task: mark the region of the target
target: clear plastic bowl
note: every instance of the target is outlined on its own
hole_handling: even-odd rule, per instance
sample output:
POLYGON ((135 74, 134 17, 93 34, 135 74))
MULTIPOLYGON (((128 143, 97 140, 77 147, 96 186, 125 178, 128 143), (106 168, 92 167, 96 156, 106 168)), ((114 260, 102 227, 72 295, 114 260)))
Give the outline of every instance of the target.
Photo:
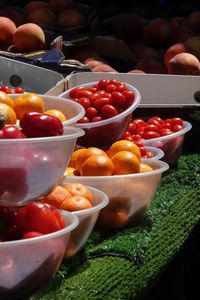
POLYGON ((7 205, 14 206, 21 205, 27 202, 45 195, 51 191, 63 175, 76 144, 77 138, 84 134, 84 131, 79 128, 64 126, 64 135, 38 138, 14 139, 0 139, 0 205, 7 205))
POLYGON ((162 159, 164 157, 164 153, 161 149, 154 147, 149 146, 145 146, 146 149, 152 153, 153 153, 153 156, 149 158, 147 158, 145 159, 151 160, 155 160, 162 159))
POLYGON ((146 140, 142 140, 142 142, 145 147, 148 146, 155 147, 161 149, 164 153, 164 157, 161 159, 166 162, 171 166, 175 165, 177 162, 182 153, 182 150, 184 142, 185 133, 187 133, 190 129, 191 131, 192 126, 189 122, 185 121, 184 122, 184 128, 181 130, 172 134, 157 138, 150 139, 146 140))
MULTIPOLYGON (((41 96, 44 102, 46 111, 52 109, 57 109, 59 110, 66 116, 67 120, 63 122, 64 125, 71 126, 76 126, 77 121, 81 119, 84 115, 85 111, 82 105, 73 101, 56 96, 43 95, 37 94, 41 96)), ((9 95, 13 100, 17 97, 21 95, 19 94, 9 94, 9 95)))
POLYGON ((65 176, 63 179, 64 183, 73 182, 79 182, 83 184, 97 188, 107 194, 109 198, 109 204, 101 210, 97 223, 101 228, 110 229, 116 229, 130 226, 139 221, 143 218, 156 192, 159 185, 162 174, 169 168, 168 164, 160 160, 155 160, 141 159, 141 161, 150 165, 154 170, 150 172, 123 175, 103 176, 65 176))
POLYGON ((65 228, 56 232, 44 235, 36 238, 24 239, 0 243, 0 295, 2 300, 15 299, 24 299, 24 297, 29 296, 37 287, 51 279, 58 269, 64 256, 65 250, 68 244, 71 231, 78 226, 79 220, 77 216, 69 212, 65 212, 63 215, 65 219, 65 228))
MULTIPOLYGON (((107 195, 103 192, 93 187, 88 186, 93 195, 93 207, 88 209, 77 211, 72 212, 72 214, 77 216, 79 219, 79 225, 72 231, 68 245, 66 249, 65 256, 63 257, 68 258, 75 255, 80 249, 82 249, 85 244, 95 225, 98 217, 101 210, 108 205, 109 200, 107 195)), ((64 178, 61 185, 65 185, 65 179, 64 178)))
MULTIPOLYGON (((78 139, 78 145, 85 147, 94 146, 98 147, 110 145, 117 140, 121 139, 126 129, 132 118, 133 111, 137 108, 140 103, 141 99, 141 95, 138 89, 131 85, 127 83, 125 83, 127 87, 135 93, 135 99, 131 106, 121 113, 111 118, 106 119, 98 122, 82 123, 77 123, 77 127, 82 128, 85 132, 85 136, 78 139)), ((60 94, 60 97, 69 99, 69 92, 72 90, 70 89, 60 94)), ((98 82, 91 82, 86 84, 79 85, 85 87, 90 87, 98 82)))

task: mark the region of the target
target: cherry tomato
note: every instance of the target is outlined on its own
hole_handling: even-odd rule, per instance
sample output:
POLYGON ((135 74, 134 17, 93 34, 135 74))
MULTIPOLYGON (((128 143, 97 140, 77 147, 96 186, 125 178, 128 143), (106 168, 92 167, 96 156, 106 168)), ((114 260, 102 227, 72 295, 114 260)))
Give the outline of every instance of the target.
POLYGON ((104 117, 105 116, 106 118, 110 118, 115 116, 118 115, 118 111, 117 110, 114 106, 108 104, 104 104, 106 105, 102 106, 101 111, 104 117))
POLYGON ((79 98, 77 102, 83 106, 85 110, 86 109, 89 107, 90 107, 90 100, 86 97, 82 97, 80 98, 79 98))
POLYGON ((110 104, 110 100, 109 98, 99 97, 98 99, 94 101, 93 105, 95 109, 99 111, 102 107, 103 106, 106 104, 110 104))
POLYGON ((172 125, 171 129, 174 133, 175 132, 179 131, 183 129, 183 126, 180 124, 175 124, 173 125, 172 125))
POLYGON ((82 86, 77 86, 79 87, 76 87, 72 89, 71 90, 69 93, 69 97, 73 99, 77 97, 75 96, 77 91, 81 90, 85 90, 86 89, 82 86))
POLYGON ((90 121, 88 117, 86 116, 82 117, 79 121, 78 119, 78 123, 89 123, 90 121))
POLYGON ((81 90, 76 91, 75 96, 75 98, 87 97, 88 99, 92 94, 93 93, 88 90, 84 89, 79 89, 81 90))
POLYGON ((106 89, 106 88, 108 84, 108 80, 104 79, 100 79, 102 80, 99 80, 98 85, 98 89, 102 89, 102 90, 106 89))
POLYGON ((108 84, 105 90, 107 91, 105 92, 111 93, 117 90, 117 86, 113 84, 108 84))
POLYGON ((14 89, 13 92, 19 94, 23 94, 24 93, 24 89, 20 87, 18 87, 14 89))
POLYGON ((97 116, 91 119, 93 120, 90 121, 95 122, 102 121, 102 117, 101 116, 97 116))
POLYGON ((109 84, 113 84, 117 86, 119 84, 121 84, 121 82, 120 82, 116 79, 111 79, 109 82, 109 84))
POLYGON ((123 93, 122 94, 125 96, 127 105, 130 105, 134 102, 135 98, 135 93, 133 91, 125 90, 121 92, 123 93))
POLYGON ((160 136, 165 136, 173 133, 173 131, 168 128, 162 128, 159 133, 160 133, 160 136))
POLYGON ((160 134, 158 132, 154 131, 147 131, 143 133, 142 137, 145 139, 151 139, 155 138, 160 137, 160 134))
POLYGON ((159 131, 159 127, 157 125, 153 124, 148 124, 146 125, 145 125, 143 130, 146 132, 147 131, 154 131, 158 132, 159 131))
POLYGON ((145 147, 143 146, 144 147, 139 147, 142 158, 143 157, 147 155, 147 151, 145 147))
POLYGON ((135 124, 133 123, 129 123, 128 128, 128 130, 131 134, 135 134, 137 132, 137 128, 135 124))
POLYGON ((97 116, 97 109, 93 107, 88 107, 86 110, 86 117, 89 117, 87 118, 92 119, 97 116))
POLYGON ((1 85, 0 90, 8 94, 11 94, 12 93, 12 89, 10 87, 6 86, 2 86, 1 85))
POLYGON ((126 102, 126 97, 120 92, 116 91, 111 93, 112 104, 116 105, 120 105, 120 106, 125 104, 126 102))
POLYGON ((134 124, 135 124, 136 128, 140 128, 138 127, 143 126, 145 125, 145 121, 142 119, 135 119, 131 122, 134 124))
POLYGON ((128 89, 126 85, 123 83, 119 83, 121 84, 117 85, 117 91, 122 92, 126 91, 128 89))
POLYGON ((132 140, 134 141, 138 141, 142 139, 142 138, 139 134, 136 134, 132 135, 132 140))
POLYGON ((177 117, 176 118, 172 118, 170 122, 172 126, 175 125, 179 125, 183 126, 183 124, 184 124, 182 119, 177 117))

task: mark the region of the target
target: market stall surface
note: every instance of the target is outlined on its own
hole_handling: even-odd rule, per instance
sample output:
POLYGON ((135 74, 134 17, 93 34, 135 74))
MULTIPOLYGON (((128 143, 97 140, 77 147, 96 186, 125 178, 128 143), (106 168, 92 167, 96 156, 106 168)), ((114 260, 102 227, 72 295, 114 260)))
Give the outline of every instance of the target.
MULTIPOLYGON (((143 221, 131 228, 119 231, 109 232, 103 232, 97 229, 93 231, 84 248, 78 255, 62 263, 61 267, 52 281, 39 289, 29 298, 30 300, 75 299, 96 299, 117 300, 140 299, 148 292, 177 254, 190 235, 200 218, 200 154, 183 154, 175 167, 168 170, 162 177, 160 186, 150 207, 143 221)), ((163 290, 163 299, 170 299, 165 297, 163 290)))

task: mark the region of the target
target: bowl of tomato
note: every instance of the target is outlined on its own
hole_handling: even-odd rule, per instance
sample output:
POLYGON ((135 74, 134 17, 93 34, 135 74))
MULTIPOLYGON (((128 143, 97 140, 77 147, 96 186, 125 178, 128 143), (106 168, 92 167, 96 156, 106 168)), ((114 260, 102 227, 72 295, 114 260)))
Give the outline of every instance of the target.
POLYGON ((60 185, 55 188, 54 191, 42 199, 42 203, 48 203, 57 206, 61 209, 63 213, 66 211, 70 211, 73 215, 77 216, 79 220, 79 224, 71 233, 69 242, 65 252, 64 258, 66 259, 75 255, 83 248, 95 225, 99 215, 100 211, 107 206, 109 201, 107 196, 104 192, 93 187, 82 184, 77 180, 77 182, 69 183, 63 179, 60 185))
MULTIPOLYGON (((170 167, 167 163, 160 160, 141 159, 141 162, 147 169, 140 172, 120 175, 107 175, 102 176, 98 175, 94 176, 83 176, 79 175, 75 176, 64 176, 62 180, 62 185, 69 183, 78 182, 85 185, 93 187, 104 192, 109 197, 109 203, 101 210, 96 223, 101 229, 109 230, 126 228, 132 226, 138 222, 140 222, 146 213, 148 208, 152 201, 159 185, 162 174, 170 167)), ((85 163, 87 163, 87 159, 85 163)))
POLYGON ((129 125, 126 134, 127 139, 130 134, 132 141, 141 141, 145 147, 154 147, 160 149, 164 152, 163 160, 172 166, 176 164, 179 158, 182 153, 184 142, 185 134, 192 129, 192 125, 188 121, 184 121, 182 118, 176 117, 171 118, 163 119, 157 116, 155 116, 148 119, 142 119, 138 118, 131 121, 129 125))
POLYGON ((131 119, 133 111, 137 108, 141 100, 141 95, 138 89, 131 85, 115 79, 108 80, 102 79, 97 82, 91 82, 74 87, 59 95, 60 97, 73 100, 73 101, 77 102, 83 106, 85 110, 85 114, 77 123, 77 127, 82 128, 85 132, 85 136, 78 139, 78 144, 83 147, 94 146, 100 147, 109 145, 122 137, 131 119))
POLYGON ((22 207, 0 207, 0 220, 5 226, 5 231, 1 227, 0 244, 0 293, 1 299, 23 299, 31 295, 38 287, 51 279, 58 269, 63 259, 66 247, 68 246, 70 234, 78 225, 79 222, 78 217, 68 212, 63 213, 40 203, 36 201, 22 207))
MULTIPOLYGON (((38 133, 40 137, 28 137, 24 135, 22 131, 15 126, 4 126, 0 131, 0 205, 21 205, 27 202, 43 196, 51 191, 61 178, 64 172, 76 144, 77 138, 84 134, 83 130, 79 128, 67 126, 62 127, 63 133, 59 135, 59 133, 55 131, 55 135, 42 137, 41 134, 42 132, 46 133, 50 128, 56 130, 54 119, 51 124, 51 117, 45 126, 44 123, 44 118, 37 115, 37 119, 31 119, 31 124, 30 133, 38 133)), ((45 116, 45 120, 49 117, 45 116)), ((62 122, 58 123, 62 125, 62 122)))

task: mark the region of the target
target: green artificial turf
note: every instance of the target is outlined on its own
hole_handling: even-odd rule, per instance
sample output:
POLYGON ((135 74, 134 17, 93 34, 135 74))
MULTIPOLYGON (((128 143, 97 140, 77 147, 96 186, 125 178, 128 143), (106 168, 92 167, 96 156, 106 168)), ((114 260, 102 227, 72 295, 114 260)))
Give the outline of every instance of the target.
POLYGON ((105 232, 95 229, 89 238, 83 250, 77 255, 67 261, 63 262, 59 270, 50 282, 36 291, 29 299, 34 300, 38 299, 42 300, 61 299, 94 299, 119 300, 138 299, 152 284, 159 276, 160 272, 164 269, 181 247, 200 218, 200 154, 191 154, 189 155, 182 155, 177 166, 169 170, 163 175, 159 188, 149 209, 145 217, 141 223, 131 228, 119 231, 105 232))

